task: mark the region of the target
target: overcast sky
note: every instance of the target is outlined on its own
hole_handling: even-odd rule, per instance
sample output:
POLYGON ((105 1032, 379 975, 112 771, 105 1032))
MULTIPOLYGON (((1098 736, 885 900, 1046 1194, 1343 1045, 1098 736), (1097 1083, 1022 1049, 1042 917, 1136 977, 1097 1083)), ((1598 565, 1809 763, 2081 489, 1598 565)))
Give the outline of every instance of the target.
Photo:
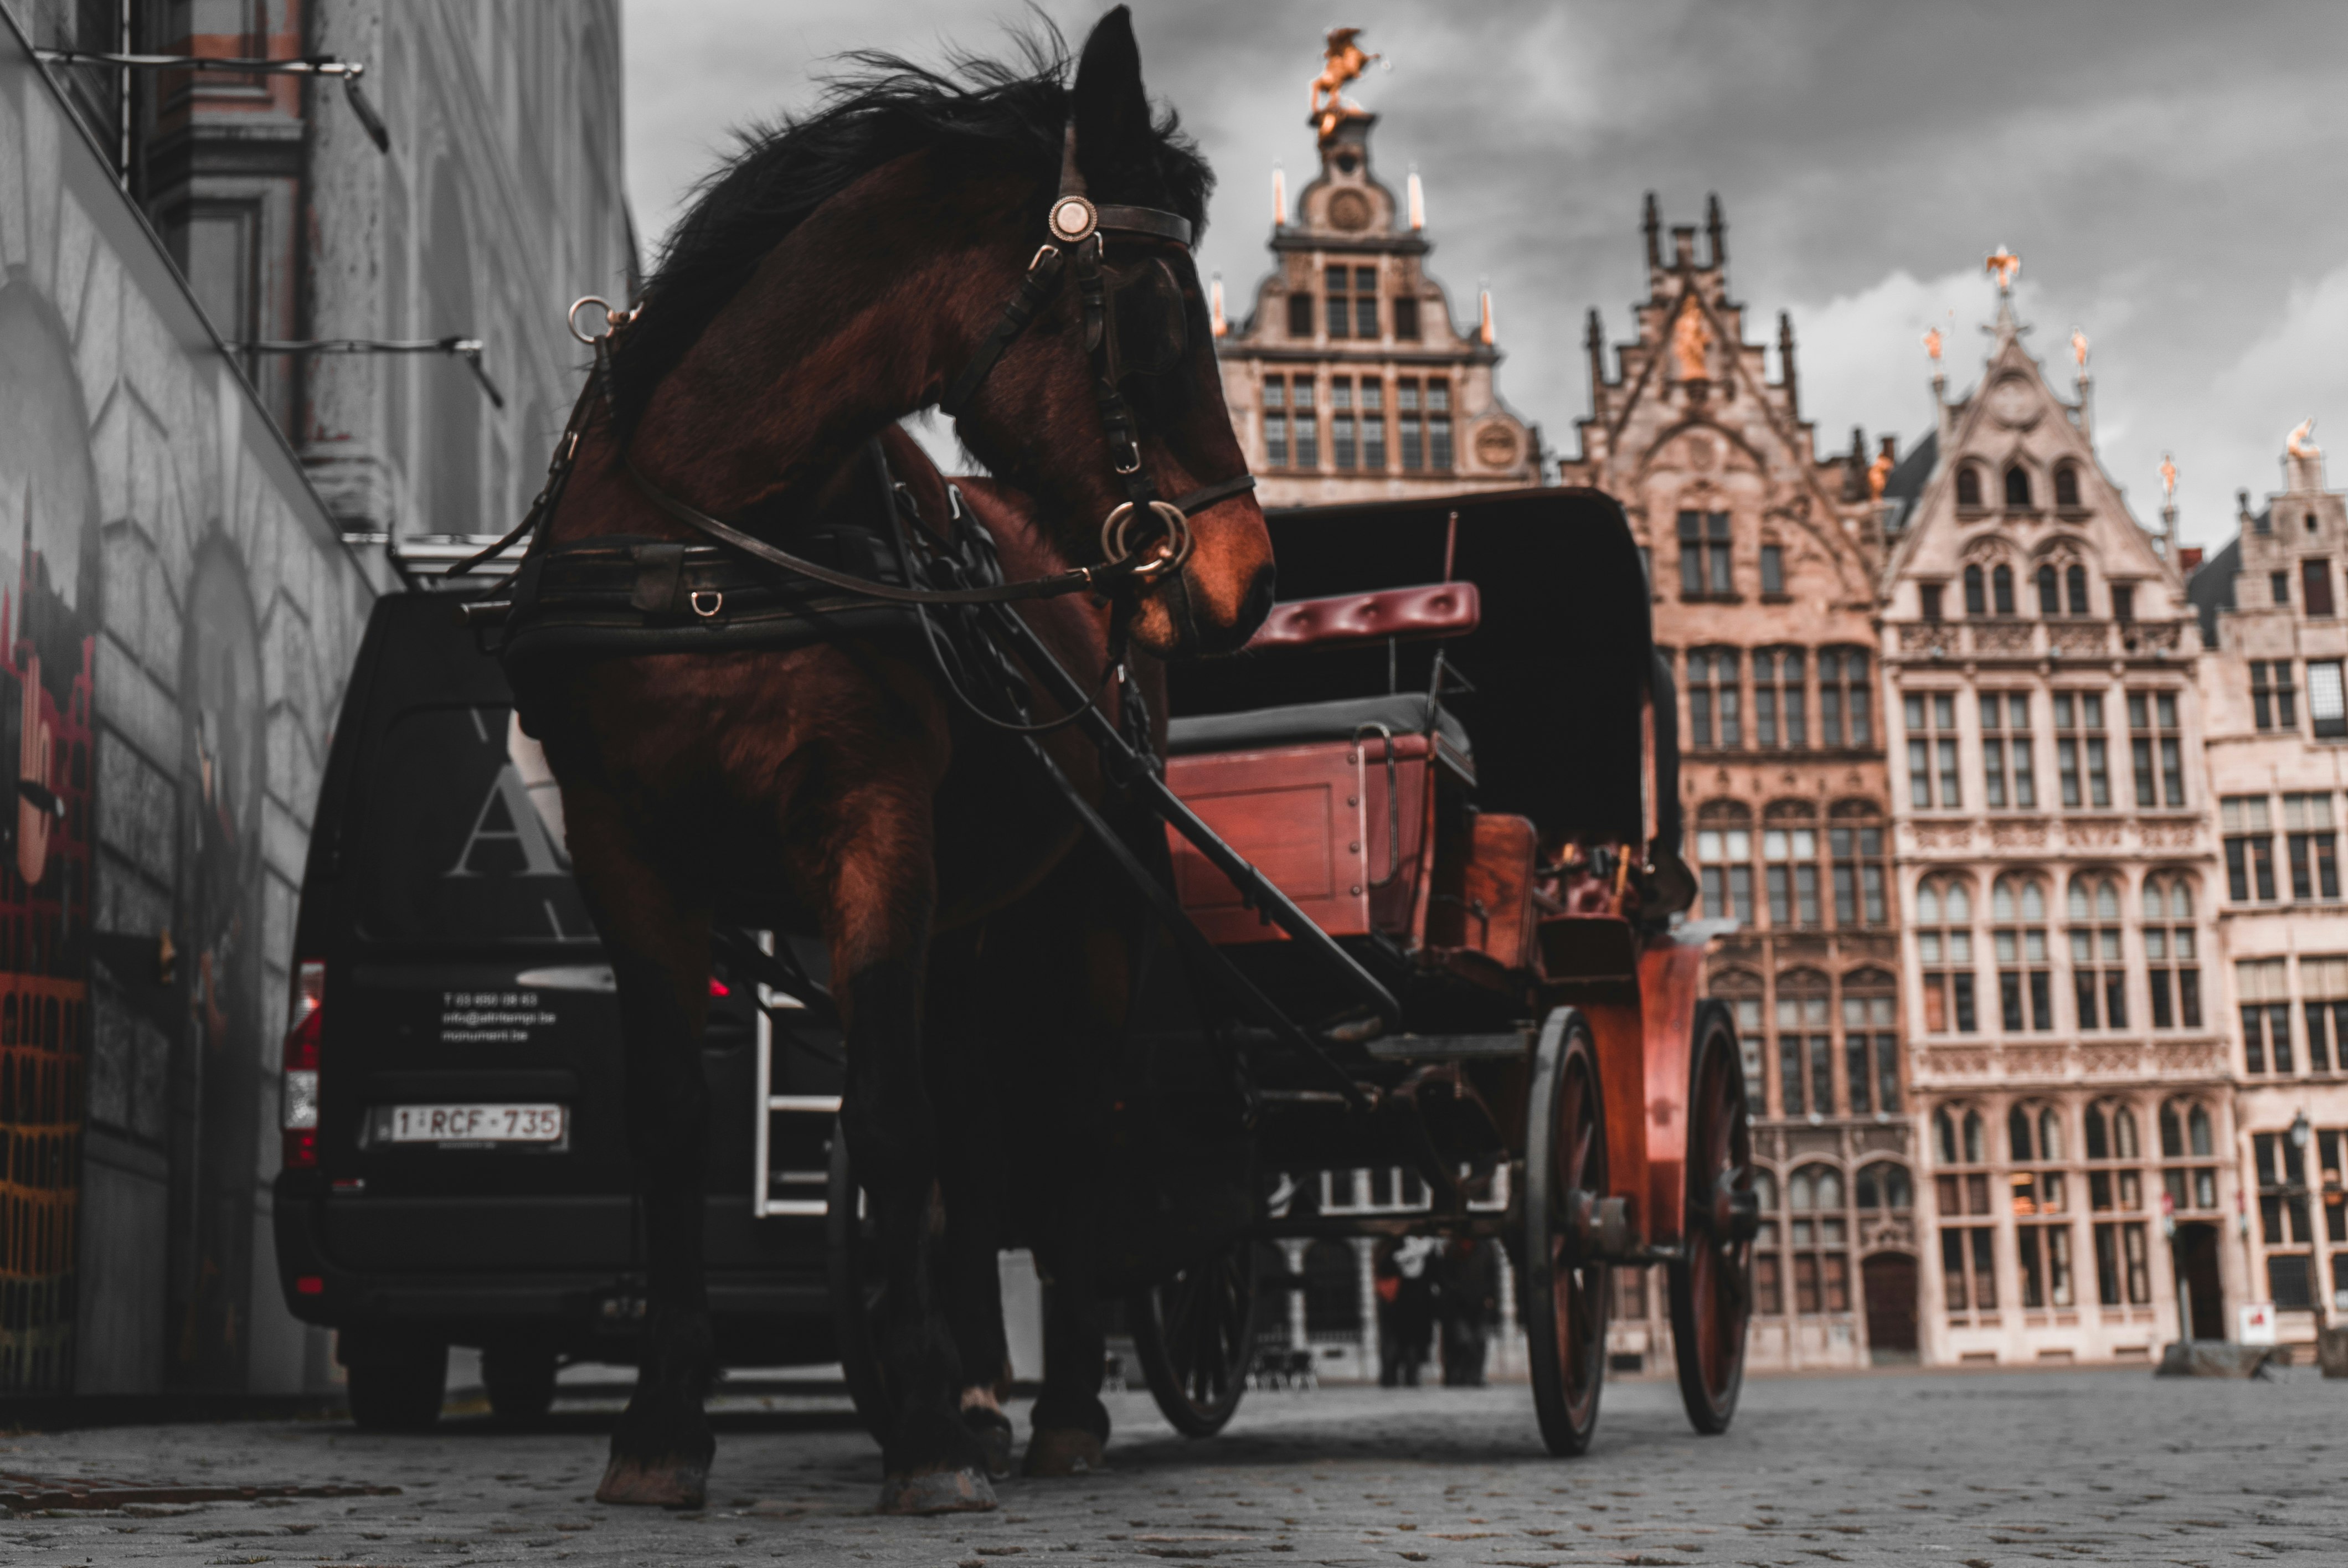
MULTIPOLYGON (((2161 453, 2175 453, 2185 540, 2214 546, 2233 532, 2233 492, 2275 489, 2284 435, 2304 416, 2348 465, 2348 4, 2185 4, 2178 0, 1725 0, 1561 5, 1369 0, 1141 0, 1134 6, 1148 88, 1179 109, 1220 178, 1201 255, 1241 310, 1267 263, 1270 169, 1284 164, 1293 192, 1318 165, 1303 110, 1326 26, 1355 24, 1392 64, 1356 83, 1354 97, 1378 114, 1373 168, 1397 190, 1414 162, 1426 185, 1432 268, 1464 322, 1484 277, 1495 292, 1502 395, 1570 456, 1590 401, 1581 323, 1594 305, 1617 340, 1644 284, 1639 221, 1641 193, 1657 190, 1666 222, 1699 222, 1708 190, 1725 206, 1732 293, 1747 306, 1747 338, 1774 342, 1776 312, 1792 312, 1804 406, 1826 451, 1845 449, 1854 423, 1910 446, 1931 427, 1922 331, 1942 325, 1954 391, 1975 378, 1994 301, 1980 259, 2001 243, 2024 259, 2017 297, 2035 349, 2066 387, 2073 325, 2092 340, 2098 449, 2143 523, 2156 521, 2161 453)), ((1022 15, 1017 5, 899 0, 624 0, 630 191, 649 252, 736 125, 810 103, 828 56, 870 45, 935 59, 945 42, 990 49, 1022 15)), ((1049 0, 1043 7, 1078 42, 1102 5, 1049 0)))

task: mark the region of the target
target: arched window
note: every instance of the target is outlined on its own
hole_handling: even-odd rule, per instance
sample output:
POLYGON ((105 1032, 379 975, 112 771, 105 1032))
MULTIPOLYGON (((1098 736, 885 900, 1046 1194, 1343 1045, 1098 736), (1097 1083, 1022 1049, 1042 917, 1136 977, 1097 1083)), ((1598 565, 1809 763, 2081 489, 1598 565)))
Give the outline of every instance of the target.
POLYGON ((2121 903, 2117 883, 2108 876, 2080 876, 2073 878, 2068 895, 2069 937, 2078 1026, 2083 1030, 2128 1028, 2127 986, 2119 919, 2121 903))
POLYGON ((1766 1169, 1755 1169, 1753 1182, 1762 1222, 1756 1235, 1752 1258, 1755 1312, 1775 1317, 1784 1312, 1779 1232, 1777 1194, 1775 1177, 1766 1169))
POLYGON ((1930 879, 1920 885, 1916 901, 1916 938, 1922 968, 1924 1023, 1927 1032, 1974 1032, 1978 1029, 1969 895, 1963 882, 1949 879, 1930 879))
POLYGON ((1886 925, 1888 917, 1885 896, 1884 845, 1879 804, 1870 800, 1838 801, 1831 807, 1828 837, 1837 925, 1846 929, 1886 925))
POLYGON ((2055 505, 2060 508, 2075 509, 2081 506, 2077 468, 2073 465, 2065 463, 2055 468, 2054 478, 2055 505))
POLYGON ((1766 1104, 1766 1089, 1764 1067, 1763 985, 1759 976, 1749 969, 1722 970, 1713 980, 1710 993, 1729 1004, 1735 1015, 1748 1099, 1757 1115, 1766 1104))
POLYGON ((2133 1168, 2106 1168, 2115 1163, 2133 1163, 2141 1157, 2136 1116, 2127 1104, 2098 1101, 2085 1107, 2085 1122, 2088 1206, 2092 1215, 2098 1300, 2102 1306, 2145 1305, 2150 1302, 2149 1239, 2142 1171, 2133 1168))
POLYGON ((2059 1162, 2065 1158, 2065 1140, 2060 1118, 2052 1107, 2040 1109, 2037 1126, 2039 1159, 2045 1162, 2059 1162))
POLYGON ((2073 564, 2065 571, 2069 616, 2085 617, 2090 613, 2088 601, 2087 575, 2084 565, 2073 564))
POLYGON ((1906 1166, 1893 1163, 1880 1162, 1861 1167, 1855 1180, 1856 1204, 1862 1211, 1906 1211, 1912 1206, 1911 1179, 1906 1166))
POLYGON ((2217 1165, 2213 1126, 2208 1110, 2200 1103, 2172 1100, 2162 1103, 2158 1116, 2164 1188, 2174 1209, 2212 1211, 2218 1207, 2217 1165))
POLYGON ((1848 745, 1863 748, 1871 744, 1871 686, 1869 676, 1869 656, 1864 648, 1828 648, 1819 652, 1821 743, 1829 750, 1848 745))
POLYGON ((2192 922, 2193 900, 2190 877, 2179 872, 2147 876, 2143 888, 2144 927, 2142 937, 2147 961, 2152 1024, 2157 1029, 2202 1027, 2197 930, 2192 922))
POLYGON ((1842 1175, 1830 1165, 1806 1165, 1788 1178, 1787 1191, 1797 1311, 1804 1314, 1838 1313, 1850 1310, 1847 1227, 1842 1175))
POLYGON ((1966 613, 1970 617, 1982 617, 1987 613, 1987 602, 1983 570, 1977 563, 1963 568, 1962 580, 1966 613))
POLYGON ((2116 1158, 2135 1159, 2141 1157, 2137 1121, 2131 1109, 2122 1104, 2115 1109, 2113 1119, 2113 1147, 2116 1158))
POLYGON ((2030 1163, 2034 1159, 2030 1115, 2026 1110, 2018 1105, 2009 1109, 2007 1122, 2010 1157, 2016 1164, 2030 1163))
POLYGON ((1826 976, 1815 970, 1797 969, 1780 975, 1777 985, 1776 1016, 1781 1115, 1822 1117, 1834 1112, 1828 983, 1826 976))
POLYGON ((1708 916, 1750 923, 1756 919, 1753 891, 1751 817, 1749 808, 1734 802, 1710 802, 1698 810, 1696 845, 1704 911, 1708 916))
POLYGON ((1819 888, 1818 848, 1815 806, 1807 801, 1773 802, 1766 811, 1763 846, 1766 893, 1773 927, 1780 929, 1814 928, 1822 924, 1819 888))
POLYGON ((1944 1168, 1934 1175, 1945 1308, 1962 1323, 1972 1310, 1994 1310, 1998 1297, 1994 1263, 1995 1214, 1992 1205, 1990 1174, 1980 1167, 1987 1163, 1983 1125, 1978 1111, 1969 1108, 1937 1110, 1934 1119, 1936 1151, 1944 1168))
POLYGON ((1739 678, 1740 652, 1733 648, 1695 648, 1688 653, 1689 750, 1734 749, 1743 744, 1739 678))
POLYGON ((1993 889, 1993 917, 2000 927, 1993 933, 1993 952, 1999 968, 2000 1008, 2003 1027, 2010 1032, 2053 1030, 2054 1024, 2044 889, 2036 879, 2009 876, 1999 878, 1993 889))
POLYGON ((1846 1081, 1850 1110, 1854 1114, 1898 1112, 1901 1104, 1898 1040, 1895 1030, 1894 979, 1880 968, 1861 968, 1844 976, 1842 1008, 1844 1030, 1846 1081))
POLYGON ((2052 619, 2061 614, 2061 603, 2058 575, 2054 567, 2048 564, 2038 567, 2035 575, 2038 612, 2044 617, 2052 619))
POLYGON ((1992 601, 1994 613, 1999 616, 2013 616, 2015 612, 2013 573, 2009 566, 2001 564, 1994 567, 1992 573, 1992 601))
POLYGON ((1956 503, 1959 507, 1977 509, 1982 506, 1982 491, 1979 470, 1970 465, 1959 468, 1956 477, 1956 503))
POLYGON ((2003 477, 2004 500, 2006 507, 2013 509, 2026 509, 2032 506, 2032 491, 2029 475, 2019 464, 2007 466, 2003 477))

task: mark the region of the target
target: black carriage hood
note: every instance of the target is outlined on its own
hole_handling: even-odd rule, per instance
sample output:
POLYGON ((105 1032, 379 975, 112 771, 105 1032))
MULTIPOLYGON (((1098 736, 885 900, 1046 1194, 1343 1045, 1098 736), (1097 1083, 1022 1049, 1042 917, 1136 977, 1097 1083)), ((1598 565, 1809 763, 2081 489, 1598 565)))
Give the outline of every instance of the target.
MULTIPOLYGON (((1479 630, 1466 638, 1395 649, 1395 682, 1402 691, 1426 690, 1438 645, 1448 666, 1474 687, 1446 699, 1472 733, 1481 808, 1531 816, 1546 831, 1635 838, 1641 825, 1641 697, 1652 688, 1657 699, 1660 843, 1677 850, 1679 814, 1670 676, 1653 654, 1647 578, 1620 504, 1595 489, 1550 487, 1267 512, 1282 601, 1443 581, 1451 517, 1458 518, 1452 577, 1477 584, 1482 603, 1479 630)), ((1238 655, 1170 670, 1173 713, 1189 716, 1367 695, 1388 690, 1388 649, 1375 646, 1238 655)))

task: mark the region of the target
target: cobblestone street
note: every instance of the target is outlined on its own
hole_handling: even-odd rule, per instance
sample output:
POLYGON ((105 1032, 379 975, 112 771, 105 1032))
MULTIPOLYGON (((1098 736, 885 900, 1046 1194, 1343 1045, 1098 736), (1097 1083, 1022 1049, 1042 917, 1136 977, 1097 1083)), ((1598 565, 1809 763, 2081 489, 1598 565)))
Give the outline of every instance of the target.
POLYGON ((1707 1441, 1690 1435, 1672 1384, 1645 1380, 1610 1387, 1594 1450, 1576 1462, 1545 1457, 1522 1384, 1479 1390, 1255 1392, 1221 1439, 1192 1443, 1172 1434, 1141 1394, 1115 1395, 1111 1472, 1074 1481, 1002 1483, 1000 1512, 932 1520, 874 1518, 878 1455, 837 1400, 783 1397, 726 1400, 709 1509, 689 1516, 604 1509, 588 1500, 602 1461, 603 1414, 573 1402, 533 1433, 499 1432, 479 1417, 453 1414, 428 1438, 359 1437, 345 1423, 262 1423, 16 1435, 0 1441, 0 1476, 149 1484, 397 1487, 396 1494, 147 1505, 0 1520, 0 1560, 11 1564, 751 1563, 773 1560, 942 1565, 1062 1554, 1070 1561, 1493 1564, 1944 1563, 1967 1568, 2050 1561, 2206 1563, 2291 1554, 2293 1562, 2348 1563, 2348 1491, 2342 1480, 2343 1387, 2301 1369, 2271 1383, 2164 1381, 2131 1371, 1885 1375, 1754 1380, 1730 1435, 1707 1441))

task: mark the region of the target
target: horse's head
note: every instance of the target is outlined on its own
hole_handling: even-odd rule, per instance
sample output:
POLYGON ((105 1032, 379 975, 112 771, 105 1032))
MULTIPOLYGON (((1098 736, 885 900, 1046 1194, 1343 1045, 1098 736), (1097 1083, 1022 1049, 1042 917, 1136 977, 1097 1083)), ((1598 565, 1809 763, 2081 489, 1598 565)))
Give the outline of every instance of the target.
POLYGON ((1153 124, 1129 18, 1121 5, 1098 23, 1084 48, 1068 103, 1062 159, 993 225, 977 280, 958 292, 958 359, 942 391, 963 442, 1002 478, 1037 496, 1055 541, 1072 561, 1140 560, 1139 569, 1109 576, 1113 592, 1128 595, 1133 639, 1163 657, 1230 651, 1246 641, 1272 604, 1272 556, 1261 509, 1245 486, 1246 465, 1224 402, 1207 305, 1191 252, 1210 176, 1169 121, 1153 124), (1041 297, 1041 312, 1004 343, 998 341, 1019 304, 1041 297))

